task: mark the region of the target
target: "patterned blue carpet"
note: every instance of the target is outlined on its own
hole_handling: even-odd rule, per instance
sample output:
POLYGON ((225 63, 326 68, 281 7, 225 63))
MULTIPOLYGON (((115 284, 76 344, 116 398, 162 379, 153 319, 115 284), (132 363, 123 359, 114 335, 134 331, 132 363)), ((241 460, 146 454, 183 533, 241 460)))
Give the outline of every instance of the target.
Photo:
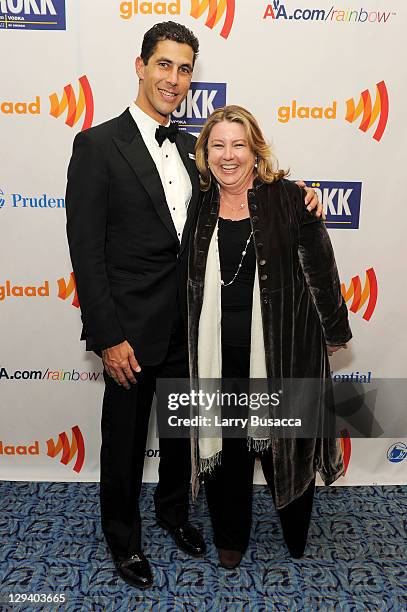
POLYGON ((192 511, 192 522, 202 529, 209 547, 206 557, 200 560, 191 559, 175 548, 170 537, 155 525, 153 507, 153 485, 143 485, 144 549, 152 564, 155 582, 151 590, 140 592, 126 585, 116 574, 101 533, 98 517, 98 485, 91 483, 0 483, 0 610, 121 611, 240 611, 347 611, 407 611, 407 487, 317 488, 306 555, 302 560, 291 560, 285 548, 271 498, 265 487, 255 486, 253 528, 250 547, 240 567, 230 572, 218 567, 216 551, 211 541, 211 527, 203 495, 192 511), (9 595, 18 594, 65 594, 66 604, 49 603, 8 605, 9 595))

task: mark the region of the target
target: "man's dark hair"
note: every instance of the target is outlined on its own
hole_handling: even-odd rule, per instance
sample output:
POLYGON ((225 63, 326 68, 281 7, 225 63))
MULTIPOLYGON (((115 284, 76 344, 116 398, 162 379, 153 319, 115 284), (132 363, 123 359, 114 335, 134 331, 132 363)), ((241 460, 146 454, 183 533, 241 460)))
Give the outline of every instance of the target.
POLYGON ((199 42, 193 32, 183 25, 170 21, 155 24, 151 29, 146 32, 144 36, 140 55, 145 65, 146 65, 153 54, 157 45, 160 41, 167 40, 175 41, 175 42, 189 45, 192 49, 194 53, 193 62, 194 64, 198 54, 199 48, 199 42))

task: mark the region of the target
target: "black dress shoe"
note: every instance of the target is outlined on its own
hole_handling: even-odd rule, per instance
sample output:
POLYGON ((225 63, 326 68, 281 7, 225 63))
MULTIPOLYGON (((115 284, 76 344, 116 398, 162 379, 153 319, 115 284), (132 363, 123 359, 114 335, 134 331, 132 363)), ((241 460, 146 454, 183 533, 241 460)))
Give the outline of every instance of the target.
POLYGON ((223 568, 228 569, 233 569, 237 567, 240 563, 242 558, 242 552, 234 550, 230 550, 218 548, 217 550, 220 564, 223 568))
POLYGON ((159 521, 157 521, 158 525, 169 532, 178 548, 187 554, 194 557, 202 557, 206 552, 206 545, 199 531, 188 522, 179 527, 171 528, 159 521))
POLYGON ((128 558, 113 558, 119 575, 125 582, 132 586, 142 589, 152 586, 153 580, 150 566, 148 561, 141 551, 128 558))

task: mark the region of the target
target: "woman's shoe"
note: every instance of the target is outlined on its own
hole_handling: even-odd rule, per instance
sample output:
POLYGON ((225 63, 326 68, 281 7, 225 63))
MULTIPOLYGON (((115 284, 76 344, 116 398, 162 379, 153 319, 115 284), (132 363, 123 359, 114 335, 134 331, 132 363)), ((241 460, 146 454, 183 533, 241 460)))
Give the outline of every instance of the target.
POLYGON ((242 553, 239 551, 217 548, 219 560, 221 566, 227 569, 233 569, 239 565, 241 561, 242 557, 242 553))
POLYGON ((304 555, 304 547, 300 548, 291 548, 293 547, 289 548, 289 551, 291 558, 298 559, 302 558, 304 555))

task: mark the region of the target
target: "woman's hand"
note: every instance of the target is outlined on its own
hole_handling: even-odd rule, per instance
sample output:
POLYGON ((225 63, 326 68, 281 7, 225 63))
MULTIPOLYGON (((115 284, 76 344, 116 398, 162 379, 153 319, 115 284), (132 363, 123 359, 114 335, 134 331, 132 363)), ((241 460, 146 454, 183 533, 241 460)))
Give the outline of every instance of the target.
POLYGON ((346 349, 347 349, 347 344, 343 344, 343 345, 334 346, 330 345, 327 345, 328 356, 332 356, 333 354, 334 353, 343 348, 346 349))
POLYGON ((321 202, 319 202, 318 196, 313 188, 307 187, 304 181, 300 180, 295 182, 299 187, 303 188, 306 193, 305 200, 305 205, 310 213, 315 209, 315 214, 317 218, 322 216, 322 220, 323 219, 327 218, 323 211, 323 206, 321 202))

